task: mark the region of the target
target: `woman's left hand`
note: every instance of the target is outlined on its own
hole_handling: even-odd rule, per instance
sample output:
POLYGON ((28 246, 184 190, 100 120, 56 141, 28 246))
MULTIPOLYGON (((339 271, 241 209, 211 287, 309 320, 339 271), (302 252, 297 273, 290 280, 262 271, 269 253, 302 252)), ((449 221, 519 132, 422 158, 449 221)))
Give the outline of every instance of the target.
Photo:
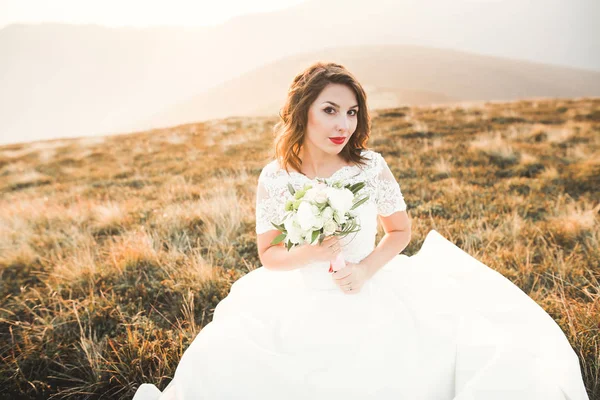
POLYGON ((355 294, 359 292, 364 284, 368 279, 366 268, 364 265, 353 263, 346 261, 346 266, 339 270, 331 273, 332 278, 344 293, 349 294, 355 294))

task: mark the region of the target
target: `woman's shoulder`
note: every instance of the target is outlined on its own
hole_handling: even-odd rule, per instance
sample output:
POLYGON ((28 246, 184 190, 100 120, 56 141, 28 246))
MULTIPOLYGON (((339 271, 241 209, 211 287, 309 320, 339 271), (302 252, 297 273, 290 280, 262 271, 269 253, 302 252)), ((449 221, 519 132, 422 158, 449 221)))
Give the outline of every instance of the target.
POLYGON ((265 165, 264 166, 261 171, 261 175, 266 174, 272 174, 278 171, 279 171, 280 167, 279 164, 276 159, 273 159, 265 165))
POLYGON ((380 153, 372 149, 370 149, 366 148, 368 149, 363 149, 361 152, 361 156, 365 157, 366 158, 370 161, 374 161, 378 160, 379 157, 381 157, 380 153))
POLYGON ((378 152, 372 149, 364 149, 360 154, 367 159, 366 163, 366 167, 365 169, 370 171, 376 173, 380 171, 382 166, 385 161, 382 155, 378 152))
POLYGON ((266 164, 262 169, 258 178, 259 182, 269 186, 274 186, 279 184, 283 184, 286 177, 286 172, 280 165, 276 159, 273 159, 266 164))

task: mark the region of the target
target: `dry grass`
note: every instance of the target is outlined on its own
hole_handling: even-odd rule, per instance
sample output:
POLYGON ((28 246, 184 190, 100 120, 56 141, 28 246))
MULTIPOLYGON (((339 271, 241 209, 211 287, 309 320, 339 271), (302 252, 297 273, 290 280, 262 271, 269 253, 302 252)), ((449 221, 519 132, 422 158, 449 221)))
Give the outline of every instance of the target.
MULTIPOLYGON (((126 135, 54 141, 0 147, 0 398, 130 398, 140 382, 153 382, 163 389, 172 377, 179 359, 196 334, 211 320, 214 308, 240 276, 260 266, 254 231, 254 200, 257 176, 268 160, 274 118, 232 118, 126 135)), ((369 147, 383 154, 402 187, 413 224, 413 240, 404 253, 414 255, 428 231, 433 228, 519 286, 555 319, 578 354, 590 398, 600 398, 600 136, 600 99, 559 99, 376 110, 369 147)))

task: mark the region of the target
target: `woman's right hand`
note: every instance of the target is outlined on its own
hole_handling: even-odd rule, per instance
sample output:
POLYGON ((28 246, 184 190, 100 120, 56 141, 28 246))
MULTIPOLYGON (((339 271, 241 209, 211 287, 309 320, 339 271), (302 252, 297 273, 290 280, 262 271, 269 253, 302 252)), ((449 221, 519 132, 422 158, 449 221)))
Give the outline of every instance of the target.
POLYGON ((312 245, 308 244, 303 245, 305 249, 309 256, 309 262, 326 261, 331 261, 335 259, 340 252, 342 247, 340 241, 340 237, 331 235, 327 237, 323 240, 321 244, 312 245))

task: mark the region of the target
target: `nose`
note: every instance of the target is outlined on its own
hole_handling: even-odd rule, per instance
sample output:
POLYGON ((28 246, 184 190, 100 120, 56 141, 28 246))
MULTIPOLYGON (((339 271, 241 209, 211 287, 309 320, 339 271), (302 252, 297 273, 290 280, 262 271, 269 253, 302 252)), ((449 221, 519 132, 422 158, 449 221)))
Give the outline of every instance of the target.
POLYGON ((344 132, 348 131, 350 126, 350 122, 348 117, 344 115, 344 116, 341 117, 341 120, 338 120, 337 131, 342 132, 344 132))

